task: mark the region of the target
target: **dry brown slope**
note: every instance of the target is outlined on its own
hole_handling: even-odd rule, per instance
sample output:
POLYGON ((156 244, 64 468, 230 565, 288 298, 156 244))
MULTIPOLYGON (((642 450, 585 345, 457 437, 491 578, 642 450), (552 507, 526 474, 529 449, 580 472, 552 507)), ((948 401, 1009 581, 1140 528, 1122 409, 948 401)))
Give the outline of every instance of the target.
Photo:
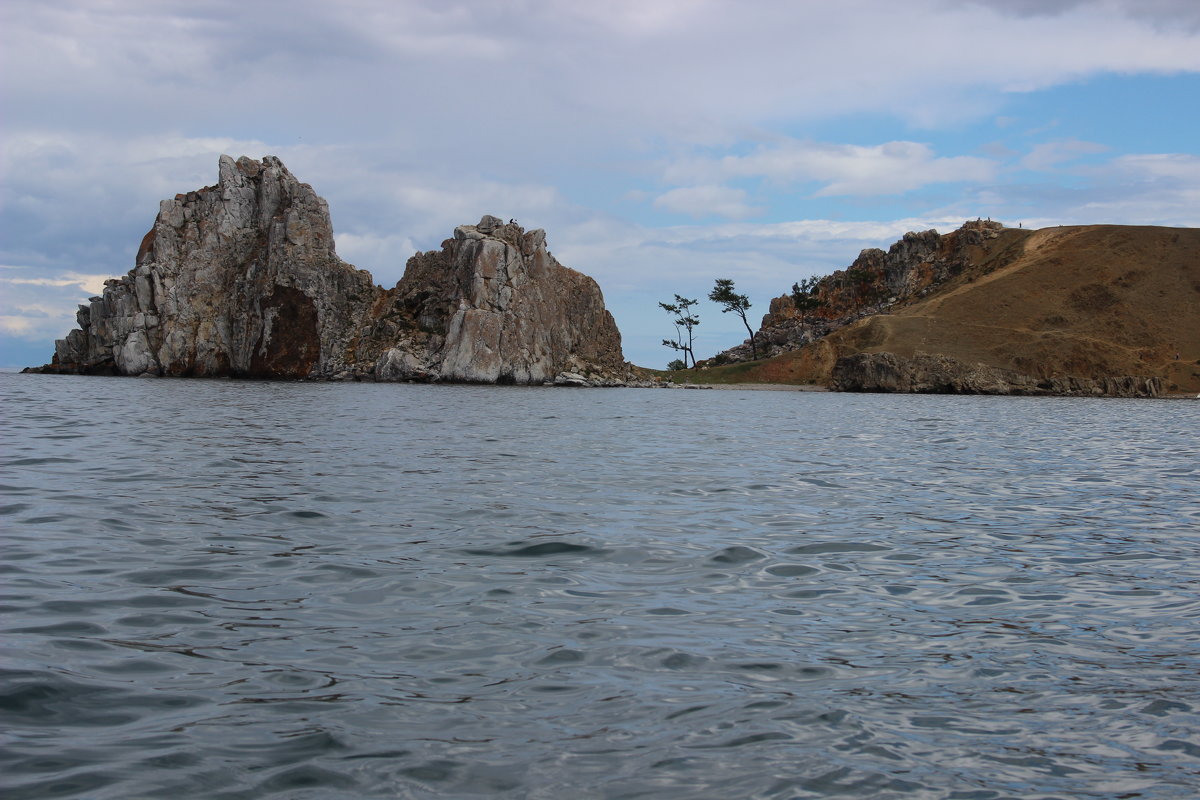
POLYGON ((1004 229, 996 246, 934 295, 849 325, 810 345, 755 364, 718 367, 713 371, 736 370, 739 381, 827 384, 837 358, 861 352, 892 352, 905 357, 927 352, 1043 376, 1072 375, 1083 377, 1154 375, 1165 377, 1165 390, 1200 393, 1200 229, 1118 226, 1079 226, 1031 230, 1004 229))
POLYGON ((860 352, 891 352, 899 355, 940 354, 1042 377, 1164 376, 1167 391, 1200 392, 1200 229, 1096 225, 1042 229, 1026 236, 1023 253, 1005 267, 972 280, 970 273, 935 295, 890 314, 867 318, 828 336, 826 358, 860 352))

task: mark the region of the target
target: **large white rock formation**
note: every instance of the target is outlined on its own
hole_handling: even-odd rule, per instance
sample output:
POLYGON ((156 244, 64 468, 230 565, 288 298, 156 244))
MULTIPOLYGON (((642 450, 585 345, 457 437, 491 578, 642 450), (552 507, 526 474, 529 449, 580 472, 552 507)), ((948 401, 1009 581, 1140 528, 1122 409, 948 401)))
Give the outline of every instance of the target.
POLYGON ((416 254, 409 262, 403 279, 390 291, 374 285, 371 275, 337 258, 327 204, 306 184, 300 183, 277 158, 220 158, 218 184, 163 201, 153 228, 144 239, 131 273, 108 282, 103 293, 78 310, 79 327, 57 343, 54 361, 43 371, 135 375, 422 380, 533 384, 561 380, 565 373, 589 374, 596 383, 620 383, 627 375, 616 326, 593 279, 560 265, 546 249, 545 235, 486 215, 478 225, 461 225, 439 251, 416 254))

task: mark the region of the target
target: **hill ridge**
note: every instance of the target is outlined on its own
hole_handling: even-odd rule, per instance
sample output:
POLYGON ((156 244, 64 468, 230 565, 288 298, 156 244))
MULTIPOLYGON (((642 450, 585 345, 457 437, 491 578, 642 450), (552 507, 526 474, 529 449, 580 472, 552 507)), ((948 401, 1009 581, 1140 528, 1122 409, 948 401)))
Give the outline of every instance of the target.
MULTIPOLYGON (((858 354, 891 353, 903 359, 927 355, 1022 374, 1043 382, 1055 379, 1099 380, 1123 377, 1160 377, 1165 392, 1200 392, 1200 229, 1149 226, 1093 225, 1014 230, 996 222, 975 220, 945 235, 932 231, 907 234, 887 251, 865 249, 850 267, 794 287, 791 294, 773 299, 756 337, 769 358, 746 373, 747 379, 829 384, 838 359, 858 354)), ((705 363, 749 361, 748 341, 705 363)))

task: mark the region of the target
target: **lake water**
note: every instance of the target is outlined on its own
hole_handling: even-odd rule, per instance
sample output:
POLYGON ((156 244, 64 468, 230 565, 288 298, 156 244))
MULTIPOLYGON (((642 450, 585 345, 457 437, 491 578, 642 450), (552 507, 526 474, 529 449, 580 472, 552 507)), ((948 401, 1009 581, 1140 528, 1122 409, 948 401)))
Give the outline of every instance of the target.
POLYGON ((604 390, 122 379, 2 374, 0 627, 2 638, 0 797, 17 798, 947 798, 1193 798, 1200 776, 1200 402, 715 391, 604 390))

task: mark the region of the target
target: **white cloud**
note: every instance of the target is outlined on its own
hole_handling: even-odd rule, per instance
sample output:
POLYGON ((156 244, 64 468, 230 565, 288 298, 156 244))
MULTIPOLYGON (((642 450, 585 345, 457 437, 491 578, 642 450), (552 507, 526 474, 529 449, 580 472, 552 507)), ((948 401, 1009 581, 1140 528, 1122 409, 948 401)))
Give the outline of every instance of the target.
POLYGON ((37 338, 41 336, 41 332, 34 323, 35 321, 27 316, 18 316, 0 315, 0 332, 21 338, 37 338))
MULTIPOLYGON (((76 292, 65 291, 60 287, 43 287, 35 291, 19 284, 13 284, 0 295, 0 332, 23 340, 48 343, 63 336, 75 325, 75 310, 78 303, 85 299, 76 292)), ((44 356, 48 361, 50 354, 48 346, 44 356)))
POLYGON ((518 221, 553 209, 567 202, 554 187, 531 184, 512 184, 482 180, 464 180, 465 176, 428 174, 409 176, 408 181, 393 190, 393 198, 399 208, 418 216, 425 221, 422 227, 440 232, 443 238, 450 235, 455 225, 475 222, 486 213, 508 218, 518 217, 518 221))
MULTIPOLYGON (((752 302, 751 321, 768 310, 770 299, 788 291, 792 283, 810 275, 822 275, 848 266, 864 247, 887 247, 908 231, 935 228, 945 233, 962 225, 964 216, 934 217, 859 222, 821 219, 797 220, 776 223, 730 222, 712 225, 686 225, 652 228, 612 219, 596 218, 552 232, 559 260, 598 279, 623 336, 626 358, 648 366, 665 364, 670 355, 659 344, 666 319, 655 304, 677 293, 694 298, 706 298, 716 278, 733 278, 739 292, 748 294, 752 302)), ((706 301, 700 308, 702 323, 698 329, 697 352, 704 356, 736 344, 746 336, 739 320, 730 315, 723 315, 706 301)))
MULTIPOLYGON (((1032 228, 1066 224, 1122 224, 1200 227, 1200 156, 1181 153, 1128 154, 1071 166, 1069 170, 1045 167, 1049 176, 1064 173, 1071 176, 1070 182, 1046 181, 1001 183, 975 194, 976 207, 1014 224, 1019 221, 1032 228)), ((1050 159, 1055 166, 1061 161, 1050 159)))
POLYGON ((1 252, 5 258, 31 262, 37 256, 44 274, 21 280, 62 281, 92 276, 92 269, 106 269, 108 278, 128 272, 141 237, 152 226, 161 199, 217 182, 217 159, 223 153, 256 157, 278 154, 299 179, 309 183, 329 202, 341 258, 372 272, 378 282, 390 285, 400 278, 407 259, 419 249, 436 248, 459 224, 476 222, 484 213, 516 218, 528 227, 550 226, 570 204, 555 187, 531 182, 510 183, 482 178, 475 171, 454 169, 454 165, 396 165, 385 162, 377 150, 306 145, 273 146, 258 140, 223 137, 144 136, 128 139, 65 132, 13 134, 0 157, 0 169, 10 177, 0 187, 0 199, 10 215, 28 218, 31 224, 11 224, 1 252))
POLYGON ((1154 24, 1195 29, 1200 28, 1200 5, 1192 0, 1108 0, 1104 3, 1093 0, 970 0, 978 5, 990 7, 999 13, 1023 17, 1042 16, 1058 16, 1086 5, 1114 15, 1128 15, 1135 18, 1148 20, 1154 24))
POLYGON ((46 350, 37 357, 47 361, 51 353, 50 341, 65 335, 75 324, 75 312, 77 305, 102 292, 109 275, 76 273, 70 272, 39 276, 37 268, 26 265, 2 264, 0 278, 0 333, 27 342, 42 342, 46 350))
POLYGON ((711 225, 685 225, 655 228, 616 221, 593 220, 585 224, 566 227, 554 235, 555 248, 562 262, 597 278, 607 294, 674 291, 706 294, 714 277, 730 277, 745 284, 758 297, 782 294, 794 281, 812 274, 825 274, 847 266, 864 247, 886 247, 908 231, 935 228, 945 233, 962 225, 963 216, 870 221, 800 220, 775 223, 733 222, 711 225))
POLYGON ((645 134, 686 138, 684 133, 861 112, 890 112, 921 123, 971 117, 995 107, 998 92, 1048 86, 1104 72, 1200 70, 1200 35, 1184 26, 1161 28, 1137 16, 1137 4, 1088 3, 1065 7, 1059 15, 1014 16, 985 6, 927 0, 902 3, 853 0, 828 5, 764 0, 750 13, 730 0, 581 4, 528 0, 519 13, 504 4, 423 0, 363 0, 341 4, 318 2, 150 2, 96 3, 8 0, 5 58, 12 117, 29 118, 53 96, 59 119, 131 133, 140 129, 214 130, 214 109, 221 108, 217 129, 279 132, 273 138, 364 139, 442 147, 463 159, 504 158, 513 148, 531 145, 552 157, 645 134))
POLYGON ((58 287, 76 287, 92 295, 99 295, 103 290, 105 281, 111 278, 111 275, 85 275, 74 273, 68 273, 60 278, 0 278, 0 283, 7 283, 13 285, 20 285, 58 287))
POLYGON ((657 208, 678 213, 683 213, 698 218, 716 216, 739 219, 754 215, 760 210, 752 207, 746 202, 747 195, 744 190, 709 184, 705 185, 676 188, 665 193, 656 198, 653 205, 657 208))
POLYGON ((1105 152, 1111 149, 1103 144, 1070 139, 1048 142, 1037 145, 1020 161, 1021 166, 1027 169, 1038 171, 1049 170, 1061 163, 1071 161, 1084 156, 1105 152))
POLYGON ((369 270, 377 284, 389 288, 399 281, 408 258, 415 254, 419 249, 409 236, 367 233, 335 233, 336 250, 339 257, 361 269, 369 270))
POLYGON ((1149 179, 1164 179, 1173 183, 1191 188, 1200 188, 1200 156, 1189 154, 1131 154, 1115 158, 1111 163, 1114 168, 1125 173, 1149 179))
POLYGON ((1165 225, 1183 227, 1200 227, 1200 156, 1189 154, 1133 154, 1118 157, 1088 173, 1093 185, 1075 212, 1078 221, 1125 224, 1165 225))
POLYGON ((872 146, 823 143, 790 140, 773 146, 762 147, 747 156, 732 155, 717 159, 688 159, 669 165, 664 171, 665 179, 676 182, 703 177, 713 179, 756 177, 779 183, 816 181, 826 184, 815 193, 819 196, 901 194, 933 183, 986 181, 995 176, 997 165, 993 160, 970 156, 938 157, 928 145, 907 141, 894 141, 872 146))

